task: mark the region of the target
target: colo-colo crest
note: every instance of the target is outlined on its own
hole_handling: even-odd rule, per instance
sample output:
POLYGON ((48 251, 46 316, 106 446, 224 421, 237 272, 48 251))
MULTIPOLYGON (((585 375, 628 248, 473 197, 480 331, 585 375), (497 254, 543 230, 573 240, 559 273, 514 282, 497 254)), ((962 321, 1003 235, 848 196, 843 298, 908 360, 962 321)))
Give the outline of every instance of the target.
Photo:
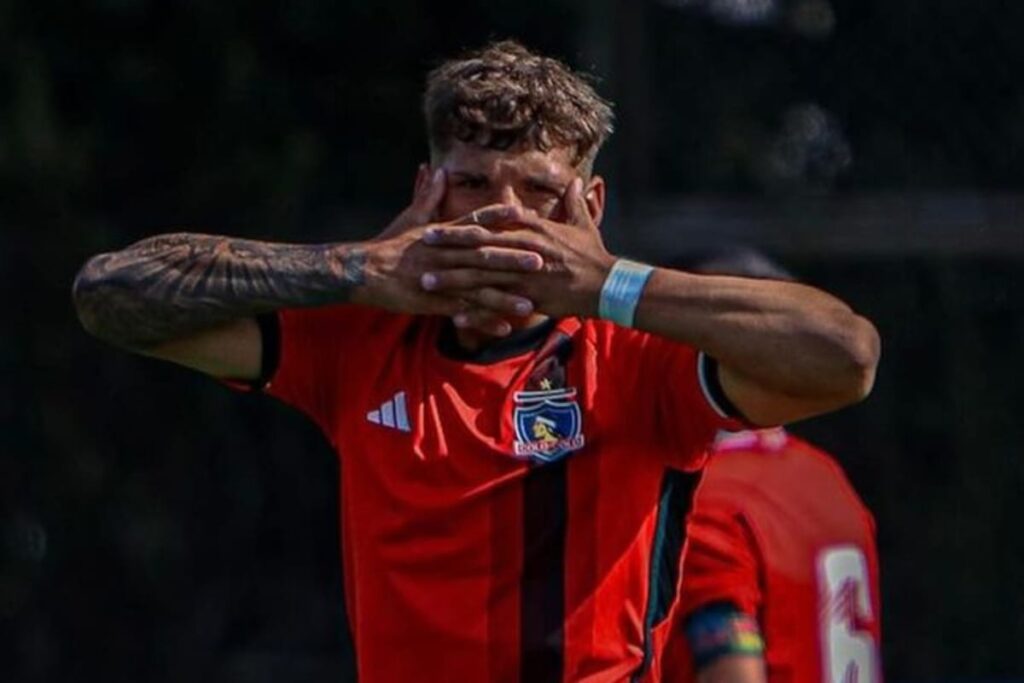
POLYGON ((581 412, 577 402, 575 388, 555 388, 516 392, 514 396, 515 406, 513 418, 517 438, 514 445, 515 454, 542 463, 553 462, 584 446, 585 440, 582 430, 581 412))

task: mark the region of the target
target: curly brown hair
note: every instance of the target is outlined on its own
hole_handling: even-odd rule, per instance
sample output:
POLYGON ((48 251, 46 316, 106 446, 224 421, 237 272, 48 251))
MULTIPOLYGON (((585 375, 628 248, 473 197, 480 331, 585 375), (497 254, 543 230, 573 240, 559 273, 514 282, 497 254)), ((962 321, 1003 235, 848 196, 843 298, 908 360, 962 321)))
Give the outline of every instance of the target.
POLYGON ((522 144, 545 152, 555 148, 567 148, 573 152, 573 164, 588 175, 600 148, 613 130, 613 107, 595 92, 587 75, 574 72, 561 61, 534 53, 516 41, 506 40, 489 44, 480 50, 442 64, 429 74, 424 100, 424 109, 431 152, 434 156, 444 154, 456 140, 491 149, 509 149, 522 144))

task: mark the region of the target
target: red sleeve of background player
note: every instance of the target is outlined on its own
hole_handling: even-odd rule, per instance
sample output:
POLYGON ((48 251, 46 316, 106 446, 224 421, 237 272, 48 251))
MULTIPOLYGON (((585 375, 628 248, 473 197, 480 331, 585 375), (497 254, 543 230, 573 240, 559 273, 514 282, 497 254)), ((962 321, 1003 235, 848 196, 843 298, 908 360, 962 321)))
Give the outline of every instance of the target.
POLYGON ((742 517, 728 506, 717 504, 713 501, 703 499, 698 491, 696 505, 687 524, 687 543, 684 555, 679 610, 683 619, 705 605, 725 602, 733 605, 746 614, 756 617, 762 599, 758 579, 757 549, 751 531, 742 517))
POLYGON ((629 400, 643 401, 650 397, 654 400, 655 427, 659 440, 667 444, 672 455, 668 465, 686 470, 699 468, 703 463, 708 448, 719 430, 736 430, 745 428, 743 420, 724 395, 718 382, 717 365, 714 360, 688 346, 651 334, 617 328, 615 332, 620 347, 614 352, 631 354, 635 360, 627 364, 631 369, 629 400))

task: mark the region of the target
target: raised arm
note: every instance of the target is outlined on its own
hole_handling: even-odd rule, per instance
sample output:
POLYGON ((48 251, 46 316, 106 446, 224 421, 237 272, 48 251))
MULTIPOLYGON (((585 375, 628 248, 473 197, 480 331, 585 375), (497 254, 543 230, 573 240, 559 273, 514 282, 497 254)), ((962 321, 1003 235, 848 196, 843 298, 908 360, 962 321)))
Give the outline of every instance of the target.
POLYGON ((779 424, 840 408, 865 398, 871 390, 879 354, 879 338, 872 324, 834 297, 812 287, 788 282, 690 274, 657 268, 646 285, 636 313, 636 327, 698 347, 718 361, 719 378, 726 395, 748 419, 759 425, 779 424))
POLYGON ((72 291, 80 320, 87 331, 108 342, 138 352, 171 360, 216 376, 253 379, 259 375, 261 360, 260 339, 254 316, 280 308, 310 306, 346 301, 365 280, 366 250, 360 245, 302 245, 278 244, 191 233, 177 233, 148 238, 125 249, 92 257, 79 272, 72 291))
MULTIPOLYGON (((220 377, 254 379, 260 375, 262 350, 256 316, 278 309, 319 306, 350 301, 402 312, 453 315, 465 306, 458 298, 423 294, 418 285, 420 273, 439 264, 474 266, 486 262, 511 271, 536 270, 542 264, 537 254, 505 249, 444 249, 425 246, 419 240, 445 190, 443 173, 428 178, 421 174, 412 203, 378 239, 364 243, 304 245, 271 243, 204 234, 180 233, 151 237, 120 251, 93 256, 83 267, 74 282, 73 295, 79 318, 88 332, 120 347, 178 363, 220 377)), ((521 298, 502 294, 487 301, 495 311, 514 311, 521 298)))
MULTIPOLYGON (((657 268, 645 285, 636 310, 633 326, 700 349, 718 362, 719 376, 725 394, 744 416, 757 425, 782 424, 856 403, 870 393, 879 356, 879 337, 872 324, 834 297, 819 290, 794 283, 699 275, 657 268)), ((601 288, 615 260, 604 248, 594 220, 600 213, 593 190, 584 195, 578 179, 569 188, 565 196, 566 223, 548 221, 526 211, 502 229, 490 231, 475 227, 441 227, 428 232, 423 238, 434 244, 476 247, 487 245, 534 250, 544 257, 544 273, 520 277, 486 271, 436 272, 424 282, 433 291, 467 291, 486 286, 500 286, 531 299, 541 312, 557 317, 569 315, 597 317, 601 288)))

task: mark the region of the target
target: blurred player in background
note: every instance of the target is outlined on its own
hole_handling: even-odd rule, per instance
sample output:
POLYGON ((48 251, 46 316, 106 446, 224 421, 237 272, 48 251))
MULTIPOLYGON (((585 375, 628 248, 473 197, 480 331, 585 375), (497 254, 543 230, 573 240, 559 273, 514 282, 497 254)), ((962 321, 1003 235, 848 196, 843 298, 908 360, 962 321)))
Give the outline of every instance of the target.
POLYGON ((304 411, 321 427, 342 458, 342 542, 347 605, 361 681, 622 681, 649 669, 652 627, 667 608, 649 583, 667 514, 666 470, 698 469, 715 434, 741 417, 759 424, 776 424, 838 409, 869 393, 879 352, 874 326, 832 296, 803 285, 698 276, 618 259, 606 251, 599 232, 605 200, 605 183, 591 168, 612 124, 611 110, 586 81, 563 64, 508 41, 442 65, 430 75, 424 100, 431 161, 420 168, 413 203, 377 239, 358 243, 292 245, 190 233, 158 236, 87 262, 73 290, 84 327, 114 344, 229 380, 248 382, 304 411), (735 416, 715 409, 727 397, 735 416))
MULTIPOLYGON (((694 507, 686 524, 686 549, 682 564, 680 593, 662 660, 663 681, 711 683, 874 683, 881 680, 878 563, 873 518, 850 484, 838 463, 828 454, 778 428, 720 434, 697 491, 694 507)), ((792 276, 756 252, 737 250, 691 258, 680 267, 698 273, 792 280, 792 276)))

